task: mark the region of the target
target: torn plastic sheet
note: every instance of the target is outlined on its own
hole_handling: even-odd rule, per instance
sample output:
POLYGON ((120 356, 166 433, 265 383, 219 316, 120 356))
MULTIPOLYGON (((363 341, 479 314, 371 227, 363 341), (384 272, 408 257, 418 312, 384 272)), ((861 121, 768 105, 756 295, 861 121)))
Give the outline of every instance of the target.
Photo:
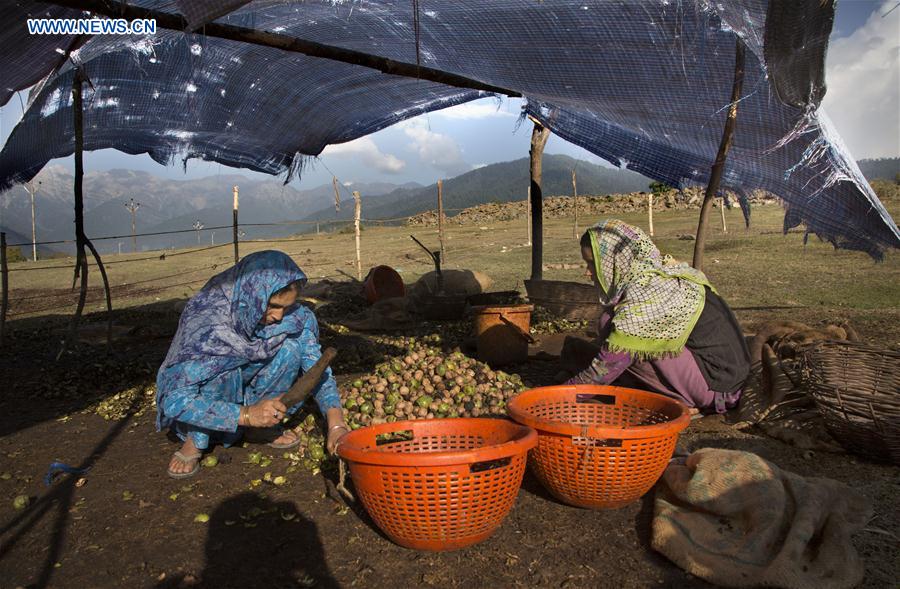
MULTIPOLYGON (((261 30, 423 65, 524 94, 529 112, 557 134, 603 158, 670 185, 705 184, 720 141, 732 84, 736 38, 747 44, 744 95, 740 100, 734 142, 725 171, 726 187, 741 195, 760 188, 779 196, 808 228, 838 246, 863 250, 878 258, 886 249, 900 246, 900 233, 817 106, 821 91, 817 60, 823 57, 834 5, 803 0, 802 10, 820 11, 819 18, 804 19, 774 11, 766 0, 637 0, 626 2, 592 0, 539 3, 528 0, 430 0, 416 20, 412 4, 381 1, 308 0, 304 3, 267 1, 245 4, 215 21, 261 30), (790 39, 813 40, 820 49, 793 57, 766 36, 773 17, 780 28, 805 27, 790 39), (781 77, 798 85, 775 89, 769 77, 783 66, 791 71, 781 77)), ((195 157, 285 176, 329 144, 350 141, 410 117, 478 98, 485 94, 421 80, 390 76, 359 66, 179 31, 161 31, 153 38, 91 37, 76 54, 96 93, 85 107, 85 149, 115 148, 128 153, 146 153, 163 164, 195 157)), ((58 99, 70 93, 71 63, 61 66, 37 92, 23 121, 15 128, 0 156, 0 189, 31 179, 48 161, 73 151, 71 103, 58 99)), ((19 25, 26 1, 17 3, 20 21, 9 7, 0 8, 0 38, 11 51, 0 54, 0 72, 18 58, 29 64, 1 86, 18 89, 39 70, 46 75, 54 66, 45 56, 57 47, 23 37, 19 25)), ((222 3, 200 1, 195 23, 214 17, 222 3)), ((130 4, 177 12, 178 1, 136 0, 130 4)), ((48 14, 62 14, 64 10, 47 5, 48 14)))

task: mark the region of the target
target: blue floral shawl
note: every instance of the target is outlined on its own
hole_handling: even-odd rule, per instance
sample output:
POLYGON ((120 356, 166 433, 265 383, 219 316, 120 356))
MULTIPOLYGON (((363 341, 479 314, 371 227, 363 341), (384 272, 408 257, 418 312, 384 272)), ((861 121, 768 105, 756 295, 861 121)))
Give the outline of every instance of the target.
POLYGON ((296 281, 306 282, 306 276, 287 254, 269 249, 248 255, 231 268, 213 277, 187 304, 182 314, 178 328, 165 360, 158 373, 157 380, 158 397, 181 387, 205 382, 222 373, 252 362, 266 361, 274 357, 287 337, 302 332, 309 317, 307 313, 288 311, 280 322, 266 326, 259 324, 267 309, 269 299, 275 292, 296 281))

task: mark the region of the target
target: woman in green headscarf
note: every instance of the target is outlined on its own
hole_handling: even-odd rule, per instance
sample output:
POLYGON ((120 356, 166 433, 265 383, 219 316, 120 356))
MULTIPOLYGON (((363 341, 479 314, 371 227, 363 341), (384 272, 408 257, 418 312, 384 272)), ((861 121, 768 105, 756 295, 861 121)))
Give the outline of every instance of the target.
POLYGON ((643 389, 673 397, 700 411, 722 413, 737 404, 750 367, 750 357, 743 335, 733 313, 701 272, 662 255, 643 230, 618 220, 606 220, 587 230, 581 240, 581 251, 591 277, 600 292, 600 297, 606 309, 600 322, 599 334, 600 352, 593 361, 567 383, 613 384, 643 389))

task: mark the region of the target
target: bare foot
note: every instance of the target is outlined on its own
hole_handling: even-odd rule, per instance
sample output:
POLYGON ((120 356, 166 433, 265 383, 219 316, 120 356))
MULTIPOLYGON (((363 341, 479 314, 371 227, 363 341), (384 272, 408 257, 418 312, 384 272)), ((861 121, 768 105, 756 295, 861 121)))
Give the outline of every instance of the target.
POLYGON ((202 453, 196 447, 189 436, 178 452, 188 460, 182 459, 176 455, 173 455, 168 467, 169 472, 173 474, 185 474, 193 471, 202 453))

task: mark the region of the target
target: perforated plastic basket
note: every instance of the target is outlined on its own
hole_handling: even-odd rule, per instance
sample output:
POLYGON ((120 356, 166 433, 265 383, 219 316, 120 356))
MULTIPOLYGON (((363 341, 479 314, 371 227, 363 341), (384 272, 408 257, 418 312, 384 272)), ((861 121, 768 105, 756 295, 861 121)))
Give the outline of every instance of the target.
POLYGON ((518 422, 535 428, 538 432, 539 444, 530 454, 532 468, 546 488, 562 501, 575 506, 594 508, 618 508, 637 500, 651 488, 662 474, 673 453, 678 435, 690 422, 688 408, 681 403, 658 394, 627 388, 590 385, 565 385, 530 389, 513 398, 508 405, 509 414, 518 422))
POLYGON ((361 428, 345 435, 338 449, 339 455, 348 461, 354 486, 366 510, 379 527, 396 543, 411 548, 437 551, 458 549, 484 540, 494 532, 513 506, 523 477, 528 451, 537 444, 537 433, 529 427, 500 419, 459 418, 430 420, 404 421, 361 428))

